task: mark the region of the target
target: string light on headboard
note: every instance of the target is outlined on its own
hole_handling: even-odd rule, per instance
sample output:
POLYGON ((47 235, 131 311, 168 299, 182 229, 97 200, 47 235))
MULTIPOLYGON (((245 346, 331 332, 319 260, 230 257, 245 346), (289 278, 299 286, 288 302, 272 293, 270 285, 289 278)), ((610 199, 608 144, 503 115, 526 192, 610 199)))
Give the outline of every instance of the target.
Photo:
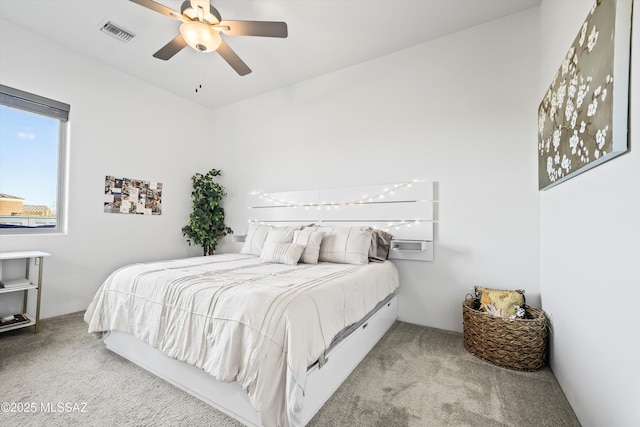
POLYGON ((282 207, 304 208, 307 209, 314 207, 318 209, 325 207, 328 209, 334 208, 338 208, 341 206, 345 206, 379 202, 380 199, 384 199, 386 195, 393 194, 403 188, 410 188, 415 183, 419 182, 419 180, 415 179, 413 181, 395 184, 390 187, 386 187, 380 192, 371 196, 365 195, 360 199, 341 202, 333 202, 307 203, 307 204, 288 201, 275 198, 268 195, 268 193, 256 192, 250 194, 256 196, 282 207))
POLYGON ((380 230, 385 230, 397 240, 419 240, 430 241, 434 240, 434 230, 437 223, 438 189, 435 182, 420 180, 394 184, 353 186, 341 188, 324 188, 266 193, 254 192, 249 209, 249 223, 266 225, 299 227, 312 225, 320 227, 370 227, 380 230))
MULTIPOLYGON (((402 221, 392 222, 388 223, 386 226, 381 228, 383 231, 390 232, 391 230, 403 228, 409 228, 413 226, 413 225, 417 225, 426 222, 430 222, 423 220, 400 220, 402 221)), ((259 221, 254 219, 250 219, 247 223, 258 223, 261 225, 275 225, 269 222, 259 221)), ((318 223, 313 225, 322 226, 323 221, 319 221, 318 223)))
POLYGON ((389 232, 390 230, 397 229, 405 227, 409 228, 413 225, 416 225, 426 221, 421 220, 405 221, 404 220, 399 222, 389 223, 385 228, 384 226, 383 231, 385 231, 389 232))

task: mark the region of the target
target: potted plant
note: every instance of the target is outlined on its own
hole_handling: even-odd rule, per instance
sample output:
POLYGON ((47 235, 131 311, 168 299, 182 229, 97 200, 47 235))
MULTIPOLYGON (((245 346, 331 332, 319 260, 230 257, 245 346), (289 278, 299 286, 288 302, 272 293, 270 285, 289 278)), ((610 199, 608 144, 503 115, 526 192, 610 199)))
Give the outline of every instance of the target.
POLYGON ((224 210, 221 205, 222 200, 226 195, 224 188, 216 182, 214 182, 214 178, 221 175, 221 170, 212 169, 205 174, 197 173, 192 177, 193 187, 192 195, 193 205, 188 224, 182 228, 183 236, 187 236, 187 242, 191 245, 202 245, 205 256, 214 254, 216 246, 225 235, 233 233, 232 229, 224 225, 224 210))

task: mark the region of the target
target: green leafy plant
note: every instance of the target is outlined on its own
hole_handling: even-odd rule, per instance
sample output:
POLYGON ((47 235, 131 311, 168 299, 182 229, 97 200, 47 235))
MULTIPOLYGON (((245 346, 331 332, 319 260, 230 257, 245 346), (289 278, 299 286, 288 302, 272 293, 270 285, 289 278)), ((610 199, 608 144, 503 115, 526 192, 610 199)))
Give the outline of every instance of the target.
POLYGON ((192 211, 189 218, 189 224, 182 228, 183 236, 187 236, 187 242, 191 245, 199 245, 203 247, 204 255, 211 255, 215 253, 215 249, 219 242, 225 235, 233 233, 232 229, 224 225, 225 214, 221 205, 222 199, 227 195, 224 189, 221 185, 214 181, 214 178, 221 175, 221 170, 212 169, 205 174, 197 173, 192 177, 193 186, 192 197, 193 202, 192 211))

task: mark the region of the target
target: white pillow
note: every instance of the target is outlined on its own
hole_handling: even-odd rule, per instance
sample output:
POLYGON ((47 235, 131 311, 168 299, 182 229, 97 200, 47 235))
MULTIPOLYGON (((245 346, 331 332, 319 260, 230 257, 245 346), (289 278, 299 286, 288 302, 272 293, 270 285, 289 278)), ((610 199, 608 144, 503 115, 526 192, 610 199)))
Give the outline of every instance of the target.
POLYGON ((261 255, 262 249, 266 238, 269 232, 272 228, 271 226, 254 223, 250 223, 248 229, 247 235, 242 249, 240 253, 244 254, 261 255))
POLYGON ((298 264, 302 253, 304 249, 303 245, 288 243, 266 242, 261 255, 262 260, 266 262, 285 264, 294 266, 298 264))
POLYGON ((268 241, 283 242, 291 243, 293 239, 293 232, 298 228, 292 227, 282 227, 266 225, 255 223, 250 223, 244 245, 240 253, 244 254, 261 255, 264 244, 268 241))
POLYGON ((321 244, 319 256, 319 261, 338 263, 355 264, 368 264, 368 258, 369 248, 371 241, 372 230, 367 227, 321 227, 317 230, 324 233, 321 244))
POLYGON ((317 264, 318 262, 321 243, 323 235, 323 232, 318 232, 312 229, 306 228, 302 230, 297 230, 294 232, 293 243, 300 244, 305 246, 301 257, 300 262, 308 264, 317 264))
POLYGON ((272 227, 267 236, 264 243, 272 242, 279 243, 292 243, 295 229, 290 227, 272 227))

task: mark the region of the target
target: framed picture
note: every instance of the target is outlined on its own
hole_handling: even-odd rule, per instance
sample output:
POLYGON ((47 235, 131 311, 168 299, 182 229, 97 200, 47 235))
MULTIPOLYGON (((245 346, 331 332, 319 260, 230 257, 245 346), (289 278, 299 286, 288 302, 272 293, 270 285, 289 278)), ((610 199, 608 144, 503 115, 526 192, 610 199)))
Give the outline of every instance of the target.
POLYGON ((548 189, 619 155, 628 150, 628 115, 632 0, 597 0, 579 31, 543 98, 538 111, 538 152, 539 190, 548 189))
POLYGON ((109 213, 118 213, 148 215, 161 215, 162 211, 162 183, 110 176, 105 176, 104 212, 109 213))

